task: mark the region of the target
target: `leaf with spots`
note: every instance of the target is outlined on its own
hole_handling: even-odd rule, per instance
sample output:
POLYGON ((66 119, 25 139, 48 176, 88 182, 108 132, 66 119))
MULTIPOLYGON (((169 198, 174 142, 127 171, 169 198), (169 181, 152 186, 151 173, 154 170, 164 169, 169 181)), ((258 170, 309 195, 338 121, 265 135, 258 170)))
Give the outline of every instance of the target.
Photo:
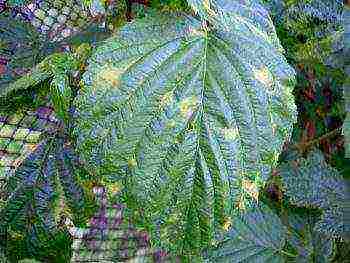
POLYGON ((125 202, 134 204, 135 210, 142 214, 143 226, 149 230, 156 244, 181 254, 196 253, 210 242, 216 228, 225 225, 225 219, 234 207, 249 207, 250 200, 258 200, 260 187, 266 180, 275 165, 283 144, 290 136, 292 125, 296 118, 296 109, 292 93, 295 72, 286 62, 276 36, 271 20, 261 6, 258 10, 256 1, 249 2, 217 0, 212 2, 214 7, 223 14, 209 23, 182 13, 153 15, 129 23, 119 31, 117 35, 107 40, 94 51, 83 79, 84 85, 75 101, 77 111, 76 130, 78 150, 88 167, 101 177, 111 175, 121 180, 129 191, 125 195, 125 202))

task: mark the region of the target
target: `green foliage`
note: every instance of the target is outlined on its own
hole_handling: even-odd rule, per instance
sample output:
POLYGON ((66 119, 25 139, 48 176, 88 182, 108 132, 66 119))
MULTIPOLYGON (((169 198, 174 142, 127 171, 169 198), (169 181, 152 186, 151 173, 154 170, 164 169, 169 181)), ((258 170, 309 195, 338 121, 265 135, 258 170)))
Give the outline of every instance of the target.
POLYGON ((317 231, 325 235, 330 236, 334 238, 340 237, 344 240, 348 242, 350 241, 350 226, 346 220, 346 216, 349 212, 348 202, 349 202, 348 198, 344 198, 346 199, 340 200, 332 206, 325 210, 321 218, 317 223, 315 227, 316 231, 317 231))
POLYGON ((14 80, 18 79, 21 75, 21 71, 30 70, 38 61, 43 55, 42 43, 38 34, 31 25, 20 21, 19 19, 10 18, 0 14, 0 58, 7 60, 6 65, 1 65, 0 74, 0 94, 3 94, 6 87, 9 84, 14 80))
MULTIPOLYGON (((343 131, 345 138, 345 152, 347 158, 350 158, 350 91, 349 93, 350 87, 350 79, 349 75, 350 71, 350 61, 347 61, 346 68, 345 70, 348 75, 348 76, 343 88, 344 92, 345 107, 346 113, 346 118, 344 121, 343 127, 343 131)), ((345 55, 350 53, 350 7, 346 6, 344 9, 343 16, 344 37, 344 41, 345 55)))
POLYGON ((309 207, 318 208, 324 210, 321 221, 317 223, 316 229, 320 232, 333 237, 342 237, 348 240, 350 232, 349 226, 345 223, 344 218, 346 213, 347 191, 347 186, 345 181, 334 168, 328 166, 323 157, 322 153, 316 151, 309 154, 308 159, 301 159, 282 164, 279 170, 284 187, 285 193, 293 204, 303 207, 309 207))
POLYGON ((344 199, 346 195, 346 185, 342 178, 338 173, 337 170, 327 165, 321 152, 316 151, 309 154, 308 158, 290 162, 281 165, 279 172, 282 178, 285 192, 294 205, 318 208, 324 209, 330 207, 340 199, 344 199))
POLYGON ((43 83, 50 87, 44 90, 45 94, 50 94, 51 101, 58 116, 67 123, 69 117, 68 112, 73 93, 70 79, 79 72, 80 68, 90 54, 91 48, 88 44, 82 44, 77 48, 75 53, 55 53, 47 57, 33 68, 29 73, 8 85, 0 90, 0 103, 6 105, 13 104, 16 99, 21 101, 27 97, 23 96, 27 92, 32 93, 34 87, 38 92, 42 92, 43 83))
MULTIPOLYGON (((339 250, 339 240, 349 240, 350 229, 346 222, 347 206, 346 184, 341 175, 347 174, 344 158, 325 143, 331 140, 314 138, 341 126, 345 113, 340 93, 347 90, 348 54, 347 43, 349 39, 347 11, 341 28, 341 1, 295 0, 280 1, 198 0, 160 0, 144 1, 142 6, 121 0, 112 9, 105 0, 106 27, 118 33, 101 42, 109 33, 97 27, 65 40, 70 46, 85 42, 97 46, 92 52, 91 45, 84 44, 72 52, 52 54, 39 63, 44 53, 42 40, 24 24, 13 24, 9 18, 0 17, 1 55, 13 56, 6 70, 24 66, 32 69, 24 76, 13 74, 0 81, 0 112, 21 108, 21 104, 41 105, 48 97, 67 128, 72 126, 73 104, 76 108, 74 136, 80 156, 76 156, 67 134, 48 136, 7 181, 5 203, 0 205, 0 216, 5 219, 0 228, 0 254, 5 247, 7 260, 14 263, 25 257, 34 257, 45 262, 69 262, 71 239, 59 219, 73 217, 74 224, 84 228, 93 208, 91 194, 86 188, 98 180, 123 192, 112 199, 126 203, 129 216, 151 234, 153 246, 165 249, 185 262, 202 262, 203 250, 207 262, 330 262, 339 250), (291 138, 298 153, 284 155, 284 162, 271 180, 277 186, 281 183, 276 204, 270 200, 259 200, 262 188, 276 165, 283 143, 291 138), (322 146, 330 163, 338 165, 338 171, 328 165, 320 152, 313 152, 306 159, 299 156, 316 143, 322 146), (292 124, 296 121, 296 109, 292 92, 297 71, 297 85, 293 92, 298 103, 298 122, 291 137, 292 124), (277 28, 277 36, 273 24, 261 2, 267 3, 277 28), (22 47, 14 50, 8 48, 17 36, 22 47), (80 157, 88 170, 97 177, 92 178, 80 165, 80 157), (282 46, 286 48, 285 56, 296 70, 292 69, 286 62, 282 46), (73 101, 79 88, 79 96, 73 101), (148 10, 147 5, 156 9, 148 10)), ((109 211, 102 205, 98 221, 95 216, 91 222, 91 238, 102 238, 108 228, 104 222, 113 220, 109 211)), ((87 257, 95 248, 95 242, 83 241, 88 245, 87 257)), ((10 143, 9 149, 19 151, 18 144, 10 143)), ((9 134, 6 123, 0 132, 9 134)), ((349 138, 345 121, 344 135, 349 138)), ((91 5, 91 0, 84 0, 84 5, 91 5)), ((21 5, 22 0, 11 6, 21 5)), ((59 1, 55 7, 64 5, 59 1)), ((108 236, 112 241, 114 233, 108 236)))
POLYGON ((1 208, 0 213, 2 219, 1 232, 8 234, 1 237, 2 242, 5 242, 5 246, 8 257, 12 260, 30 256, 41 259, 58 257, 55 262, 63 262, 58 260, 64 258, 69 258, 70 249, 64 248, 64 252, 56 246, 66 246, 70 244, 68 234, 58 225, 62 215, 66 214, 73 218, 75 223, 80 224, 86 221, 88 217, 92 215, 93 211, 93 199, 89 198, 77 176, 77 163, 71 148, 58 136, 48 138, 40 143, 35 151, 27 157, 24 162, 8 180, 6 187, 7 197, 4 204, 1 208), (20 249, 21 253, 14 253, 13 250, 20 249))
POLYGON ((232 217, 232 225, 226 234, 219 238, 218 242, 215 246, 213 250, 209 252, 208 262, 267 262, 285 262, 284 258, 284 254, 288 253, 283 251, 283 247, 285 246, 287 231, 286 227, 282 225, 281 221, 277 215, 267 206, 261 203, 259 206, 254 207, 254 210, 243 212, 239 212, 232 217))
POLYGON ((89 168, 102 176, 113 174, 123 180, 126 188, 124 199, 144 220, 141 224, 151 232, 155 243, 181 254, 196 253, 208 244, 214 234, 216 228, 223 224, 226 215, 237 205, 241 207, 250 199, 257 199, 260 185, 265 181, 276 162, 284 141, 289 137, 292 124, 295 120, 295 107, 291 93, 294 72, 285 61, 271 24, 266 13, 258 13, 254 18, 256 3, 245 5, 229 1, 217 1, 215 7, 225 15, 218 16, 207 27, 201 20, 182 14, 168 14, 151 16, 131 23, 122 28, 117 36, 108 40, 93 53, 83 79, 85 85, 75 102, 77 109, 76 127, 77 145, 80 153, 89 168), (238 6, 241 14, 246 19, 246 23, 236 23, 238 6))
POLYGON ((288 246, 293 254, 297 254, 297 257, 287 257, 287 262, 320 262, 318 263, 329 262, 332 260, 334 251, 335 244, 334 239, 319 232, 315 231, 314 227, 316 222, 319 218, 310 212, 293 209, 287 209, 282 217, 287 218, 284 223, 288 229, 287 234, 287 238, 288 246))

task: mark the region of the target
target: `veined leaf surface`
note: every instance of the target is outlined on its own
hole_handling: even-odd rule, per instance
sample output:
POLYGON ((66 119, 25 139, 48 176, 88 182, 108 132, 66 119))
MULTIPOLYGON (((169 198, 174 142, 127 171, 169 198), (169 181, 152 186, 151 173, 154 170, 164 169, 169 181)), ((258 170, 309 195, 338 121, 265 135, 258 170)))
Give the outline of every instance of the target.
POLYGON ((228 233, 221 238, 218 243, 209 253, 208 262, 228 263, 229 262, 253 262, 266 263, 271 262, 275 263, 280 262, 285 262, 284 259, 282 249, 285 244, 286 238, 286 228, 282 224, 280 219, 265 205, 261 204, 251 211, 244 213, 241 215, 235 215, 232 220, 232 226, 228 233))
POLYGON ((62 230, 59 225, 59 220, 63 213, 69 213, 75 222, 79 224, 84 223, 93 211, 93 199, 89 197, 77 175, 78 169, 77 164, 77 160, 72 149, 65 143, 63 139, 55 136, 42 141, 32 153, 27 157, 23 163, 8 180, 5 191, 9 194, 0 210, 0 216, 2 219, 0 227, 0 234, 7 233, 8 237, 1 237, 9 243, 4 245, 11 247, 10 242, 19 241, 24 250, 32 256, 34 255, 38 256, 45 247, 50 247, 49 242, 61 238, 62 230), (58 189, 62 189, 61 193, 58 189))
POLYGON ((258 199, 259 187, 265 180, 276 162, 284 141, 289 137, 296 110, 291 92, 294 72, 284 59, 270 20, 265 13, 255 12, 252 4, 243 5, 237 1, 215 1, 215 5, 226 11, 211 24, 183 14, 167 14, 152 16, 128 24, 114 37, 108 40, 96 50, 89 62, 89 66, 83 78, 85 86, 76 99, 77 115, 76 134, 81 155, 89 167, 100 175, 113 174, 122 178, 127 175, 125 183, 128 187, 127 202, 133 198, 135 206, 143 210, 143 217, 156 242, 161 236, 162 246, 185 252, 201 248, 194 246, 206 245, 213 235, 215 226, 224 224, 226 215, 236 206, 243 208, 246 200, 258 199))
POLYGON ((341 202, 347 198, 347 193, 346 184, 344 180, 336 169, 328 165, 324 159, 322 152, 318 151, 315 151, 310 153, 307 159, 302 158, 298 160, 298 164, 291 162, 282 164, 279 171, 283 182, 285 193, 289 197, 291 202, 297 206, 301 206, 325 209, 331 207, 335 204, 341 202))

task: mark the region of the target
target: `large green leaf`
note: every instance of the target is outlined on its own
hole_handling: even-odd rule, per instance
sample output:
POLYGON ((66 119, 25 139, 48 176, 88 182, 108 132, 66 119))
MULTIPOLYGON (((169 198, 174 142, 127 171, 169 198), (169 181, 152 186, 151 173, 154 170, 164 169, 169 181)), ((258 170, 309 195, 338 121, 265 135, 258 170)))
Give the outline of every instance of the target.
POLYGON ((89 66, 83 78, 85 86, 76 99, 77 115, 76 134, 80 153, 89 168, 101 175, 111 175, 124 180, 127 189, 126 202, 130 204, 135 199, 134 205, 142 211, 145 225, 152 234, 155 242, 161 238, 163 246, 187 253, 208 243, 214 232, 215 227, 223 224, 225 216, 238 204, 242 208, 246 200, 257 199, 259 186, 265 181, 276 162, 284 141, 289 138, 292 125, 295 120, 295 105, 291 94, 294 72, 284 59, 271 22, 266 13, 256 11, 253 4, 242 4, 238 1, 215 1, 215 6, 221 10, 221 15, 209 24, 184 14, 166 14, 151 16, 128 24, 114 37, 108 40, 94 52, 89 62, 89 66))
POLYGON ((282 224, 278 216, 271 211, 266 205, 261 204, 251 211, 241 214, 235 215, 232 219, 232 226, 228 233, 221 237, 215 247, 211 249, 208 255, 208 262, 236 262, 257 262, 261 263, 266 262, 285 262, 284 259, 282 249, 284 247, 286 239, 286 229, 282 224))

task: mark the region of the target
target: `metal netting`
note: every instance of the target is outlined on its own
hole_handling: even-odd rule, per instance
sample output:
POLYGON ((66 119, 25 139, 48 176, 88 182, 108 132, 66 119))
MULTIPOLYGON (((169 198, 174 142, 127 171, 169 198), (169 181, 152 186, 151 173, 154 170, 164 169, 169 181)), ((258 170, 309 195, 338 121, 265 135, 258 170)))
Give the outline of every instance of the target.
POLYGON ((56 117, 51 106, 44 106, 39 108, 35 111, 27 111, 10 115, 0 115, 0 180, 5 180, 5 175, 9 176, 17 168, 30 153, 34 151, 40 140, 44 134, 54 132, 59 126, 60 122, 56 117))
POLYGON ((71 262, 141 262, 180 262, 174 258, 170 259, 170 256, 160 250, 152 249, 148 235, 142 231, 137 231, 130 220, 125 214, 125 208, 119 204, 114 204, 108 201, 105 187, 95 187, 94 191, 97 197, 100 207, 94 217, 92 217, 86 229, 78 228, 71 226, 69 230, 74 238, 72 247, 73 251, 71 262))
POLYGON ((4 10, 8 9, 13 17, 19 18, 31 24, 41 35, 46 41, 57 42, 69 37, 83 30, 93 23, 98 22, 103 26, 102 20, 104 19, 102 6, 97 10, 92 9, 96 6, 89 7, 82 4, 82 1, 76 0, 63 0, 51 1, 37 0, 27 1, 21 5, 17 6, 9 6, 8 1, 0 0, 0 14, 2 5, 4 10))

